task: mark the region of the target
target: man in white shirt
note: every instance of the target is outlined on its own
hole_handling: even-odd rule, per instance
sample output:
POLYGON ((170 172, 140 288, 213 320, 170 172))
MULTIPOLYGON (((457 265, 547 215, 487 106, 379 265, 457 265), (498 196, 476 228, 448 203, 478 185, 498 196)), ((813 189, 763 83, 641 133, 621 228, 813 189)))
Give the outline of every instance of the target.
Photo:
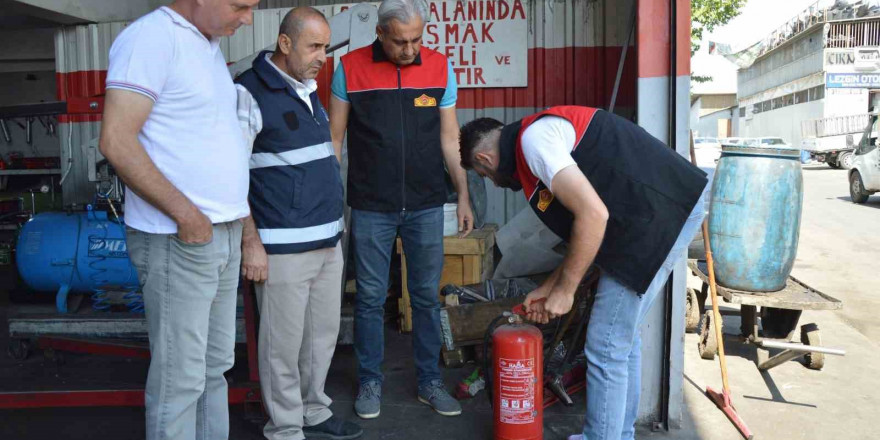
POLYGON ((327 115, 317 95, 316 77, 324 64, 330 40, 330 28, 323 14, 308 6, 289 11, 282 21, 275 51, 258 53, 252 67, 237 78, 239 120, 250 149, 250 203, 252 214, 245 220, 242 244, 242 275, 255 282, 260 315, 259 344, 259 370, 264 406, 270 418, 262 431, 268 440, 315 438, 343 440, 359 438, 363 430, 355 424, 335 417, 329 408, 331 400, 323 391, 339 331, 343 261, 340 242, 343 231, 343 192, 339 163, 333 149, 327 115))
POLYGON ((571 311, 576 290, 591 263, 602 269, 592 308, 584 348, 588 363, 586 415, 582 433, 570 436, 568 440, 633 440, 641 386, 641 348, 640 327, 648 311, 701 225, 704 214, 702 199, 707 186, 706 174, 634 123, 599 109, 576 106, 558 106, 507 125, 490 118, 475 119, 461 129, 460 143, 462 166, 492 179, 496 185, 522 191, 537 216, 548 228, 570 244, 563 263, 524 300, 529 319, 544 323, 571 311))
POLYGON ((232 35, 239 26, 252 23, 252 9, 259 0, 176 0, 172 5, 155 10, 124 28, 110 49, 100 149, 127 185, 125 208, 128 250, 143 287, 151 355, 145 398, 147 439, 227 439, 229 430, 226 373, 234 361, 236 302, 240 260, 241 220, 249 214, 247 154, 236 119, 236 93, 219 46, 219 37, 232 35))

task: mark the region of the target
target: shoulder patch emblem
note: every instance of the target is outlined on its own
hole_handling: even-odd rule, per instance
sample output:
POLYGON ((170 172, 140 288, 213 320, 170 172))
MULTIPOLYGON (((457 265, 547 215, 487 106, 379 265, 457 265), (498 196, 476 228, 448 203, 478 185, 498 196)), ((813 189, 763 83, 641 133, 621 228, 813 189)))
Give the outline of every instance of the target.
POLYGON ((424 94, 414 99, 414 103, 415 107, 437 107, 437 102, 436 98, 431 97, 425 94, 424 94))
POLYGON ((542 189, 539 193, 539 199, 537 207, 541 212, 545 212, 554 199, 554 196, 550 190, 546 189, 542 189))

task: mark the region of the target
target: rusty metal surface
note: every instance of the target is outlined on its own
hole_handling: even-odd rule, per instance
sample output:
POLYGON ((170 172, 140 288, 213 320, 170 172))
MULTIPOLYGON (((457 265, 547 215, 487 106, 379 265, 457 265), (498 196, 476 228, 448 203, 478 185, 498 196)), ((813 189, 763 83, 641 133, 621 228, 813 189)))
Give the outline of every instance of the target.
MULTIPOLYGON (((837 310, 842 309, 843 303, 837 299, 812 288, 794 277, 789 277, 785 287, 781 290, 776 292, 750 292, 732 289, 717 285, 717 290, 727 303, 755 306, 769 307, 792 310, 837 310)), ((705 262, 697 262, 697 260, 688 260, 688 266, 704 283, 708 283, 707 269, 705 262)))

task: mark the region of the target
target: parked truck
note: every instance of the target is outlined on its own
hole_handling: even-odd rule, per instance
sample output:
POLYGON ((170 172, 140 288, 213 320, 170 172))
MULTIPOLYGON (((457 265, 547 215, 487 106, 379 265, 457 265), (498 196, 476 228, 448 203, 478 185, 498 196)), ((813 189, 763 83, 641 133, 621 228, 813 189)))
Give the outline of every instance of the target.
POLYGON ((827 164, 833 168, 851 169, 853 165, 854 151, 857 145, 856 143, 872 116, 877 115, 870 113, 807 120, 802 122, 802 138, 801 149, 809 152, 813 159, 827 164))

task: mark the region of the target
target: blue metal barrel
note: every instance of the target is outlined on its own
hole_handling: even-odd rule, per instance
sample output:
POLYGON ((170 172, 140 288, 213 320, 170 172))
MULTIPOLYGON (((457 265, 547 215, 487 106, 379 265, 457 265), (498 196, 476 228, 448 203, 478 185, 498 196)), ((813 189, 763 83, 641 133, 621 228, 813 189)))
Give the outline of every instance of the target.
POLYGON ((803 188, 799 150, 760 148, 724 145, 714 178, 711 207, 709 215, 709 230, 714 260, 715 275, 718 283, 727 287, 746 291, 771 292, 783 289, 796 257, 802 208, 803 188))
POLYGON ((17 266, 22 279, 32 290, 57 292, 56 305, 60 312, 66 312, 66 299, 69 292, 89 293, 105 289, 133 290, 139 287, 137 274, 128 257, 124 224, 107 218, 107 212, 97 211, 73 213, 50 212, 37 215, 24 225, 19 236, 16 253, 17 266))

